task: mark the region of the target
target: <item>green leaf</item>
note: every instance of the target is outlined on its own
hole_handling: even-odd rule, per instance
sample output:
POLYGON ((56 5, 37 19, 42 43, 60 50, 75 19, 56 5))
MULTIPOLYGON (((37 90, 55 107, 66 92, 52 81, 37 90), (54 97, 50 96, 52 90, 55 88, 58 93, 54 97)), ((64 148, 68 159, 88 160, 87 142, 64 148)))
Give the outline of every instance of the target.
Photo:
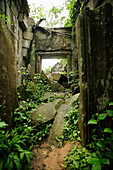
POLYGON ((21 170, 21 163, 19 159, 18 160, 14 159, 14 160, 17 170, 21 170))
POLYGON ((105 127, 104 132, 111 133, 112 133, 112 130, 110 128, 106 128, 105 127))
POLYGON ((98 119, 100 120, 104 120, 106 118, 107 114, 105 113, 101 114, 99 114, 98 119))
POLYGON ((92 158, 88 160, 89 165, 90 164, 94 164, 100 162, 99 158, 92 158))
POLYGON ((107 110, 107 114, 111 117, 113 117, 113 110, 107 110))
POLYGON ((88 124, 97 124, 97 120, 93 119, 90 119, 88 122, 88 124))
POLYGON ((31 165, 30 159, 28 155, 26 154, 25 153, 27 160, 28 164, 31 165))
POLYGON ((16 146, 18 151, 21 152, 24 150, 17 144, 14 144, 14 146, 16 146))
POLYGON ((111 102, 110 101, 109 106, 113 106, 113 102, 111 102))
POLYGON ((9 125, 4 122, 0 122, 0 127, 8 126, 9 125))
POLYGON ((12 170, 13 166, 13 163, 10 157, 10 154, 8 157, 5 165, 8 170, 12 170))
POLYGON ((99 141, 95 144, 100 148, 104 148, 105 146, 103 142, 99 141))
POLYGON ((94 163, 91 170, 101 170, 101 166, 100 162, 95 162, 97 163, 94 163))
POLYGON ((105 157, 106 156, 111 159, 113 159, 113 152, 112 151, 108 151, 105 153, 105 157))
POLYGON ((103 160, 102 158, 100 162, 103 164, 111 165, 110 164, 110 163, 109 159, 105 158, 103 158, 103 160))
POLYGON ((0 169, 2 170, 3 165, 4 161, 2 158, 0 161, 0 169))
POLYGON ((24 152, 20 153, 20 159, 22 160, 24 156, 24 152))

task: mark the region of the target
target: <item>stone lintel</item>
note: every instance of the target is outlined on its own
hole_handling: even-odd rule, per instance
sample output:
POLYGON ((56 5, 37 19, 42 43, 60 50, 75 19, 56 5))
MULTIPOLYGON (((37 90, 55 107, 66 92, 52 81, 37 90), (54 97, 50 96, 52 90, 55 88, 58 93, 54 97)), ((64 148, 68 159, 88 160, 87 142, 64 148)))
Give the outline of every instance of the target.
POLYGON ((38 52, 39 55, 61 55, 65 54, 63 55, 68 54, 68 55, 71 54, 71 51, 50 51, 46 52, 48 51, 44 52, 40 51, 42 52, 38 52))
POLYGON ((54 51, 52 52, 37 52, 38 55, 42 57, 42 59, 56 58, 67 58, 67 55, 68 57, 71 53, 71 51, 54 51))

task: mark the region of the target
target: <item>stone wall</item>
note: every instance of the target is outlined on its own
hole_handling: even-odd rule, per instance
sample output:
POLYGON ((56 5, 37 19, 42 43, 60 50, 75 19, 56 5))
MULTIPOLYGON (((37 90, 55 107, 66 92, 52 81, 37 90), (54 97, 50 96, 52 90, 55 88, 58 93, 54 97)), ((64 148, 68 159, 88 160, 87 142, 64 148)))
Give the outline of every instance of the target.
POLYGON ((58 59, 63 58, 67 58, 67 64, 68 72, 71 71, 72 67, 72 52, 74 48, 74 40, 73 42, 71 31, 72 33, 72 28, 44 28, 37 26, 35 30, 35 36, 34 34, 35 40, 35 55, 36 53, 35 62, 35 71, 39 73, 41 73, 41 67, 42 59, 51 59, 56 58, 58 59))
POLYGON ((13 124, 13 111, 17 104, 17 94, 16 90, 17 88, 17 84, 21 84, 21 80, 22 76, 20 72, 22 66, 25 62, 27 57, 27 53, 31 42, 33 37, 32 28, 33 23, 32 19, 29 18, 29 10, 27 2, 27 0, 17 0, 19 1, 11 0, 4 0, 0 1, 0 14, 5 14, 6 17, 10 17, 8 19, 9 25, 2 17, 0 20, 0 119, 5 120, 6 120, 6 124, 7 122, 11 128, 13 124), (24 56, 24 61, 23 59, 24 56))
POLYGON ((112 17, 113 12, 113 8, 110 4, 106 4, 104 5, 99 7, 94 10, 90 10, 89 8, 86 8, 79 16, 77 20, 76 27, 77 42, 78 52, 79 67, 80 87, 80 107, 79 112, 80 110, 79 119, 79 127, 82 139, 82 144, 85 145, 90 142, 91 136, 91 127, 87 124, 89 119, 90 119, 92 114, 100 113, 104 111, 108 104, 113 101, 113 15, 112 17))
POLYGON ((81 1, 84 5, 83 6, 83 10, 85 7, 89 7, 90 9, 94 9, 100 6, 101 5, 107 3, 105 2, 113 4, 113 0, 81 0, 81 1))

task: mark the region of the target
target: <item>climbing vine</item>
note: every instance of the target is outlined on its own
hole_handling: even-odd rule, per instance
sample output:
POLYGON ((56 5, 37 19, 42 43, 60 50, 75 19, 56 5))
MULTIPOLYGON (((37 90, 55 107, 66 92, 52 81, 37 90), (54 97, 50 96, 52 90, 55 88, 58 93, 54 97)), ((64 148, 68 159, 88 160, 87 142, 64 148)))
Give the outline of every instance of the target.
POLYGON ((82 10, 83 2, 80 1, 82 0, 66 0, 66 4, 65 2, 67 9, 68 11, 69 9, 69 16, 67 20, 65 22, 65 27, 73 26, 72 27, 74 28, 77 17, 81 10, 82 10))

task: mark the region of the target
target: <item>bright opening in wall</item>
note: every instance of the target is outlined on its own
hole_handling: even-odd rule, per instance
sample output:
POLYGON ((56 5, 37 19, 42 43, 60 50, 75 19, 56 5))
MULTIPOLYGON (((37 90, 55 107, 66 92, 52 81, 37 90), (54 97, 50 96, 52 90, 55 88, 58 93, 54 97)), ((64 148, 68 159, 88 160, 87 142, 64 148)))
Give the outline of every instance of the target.
POLYGON ((57 62, 60 62, 60 59, 42 59, 42 68, 43 72, 44 70, 52 68, 57 62))

